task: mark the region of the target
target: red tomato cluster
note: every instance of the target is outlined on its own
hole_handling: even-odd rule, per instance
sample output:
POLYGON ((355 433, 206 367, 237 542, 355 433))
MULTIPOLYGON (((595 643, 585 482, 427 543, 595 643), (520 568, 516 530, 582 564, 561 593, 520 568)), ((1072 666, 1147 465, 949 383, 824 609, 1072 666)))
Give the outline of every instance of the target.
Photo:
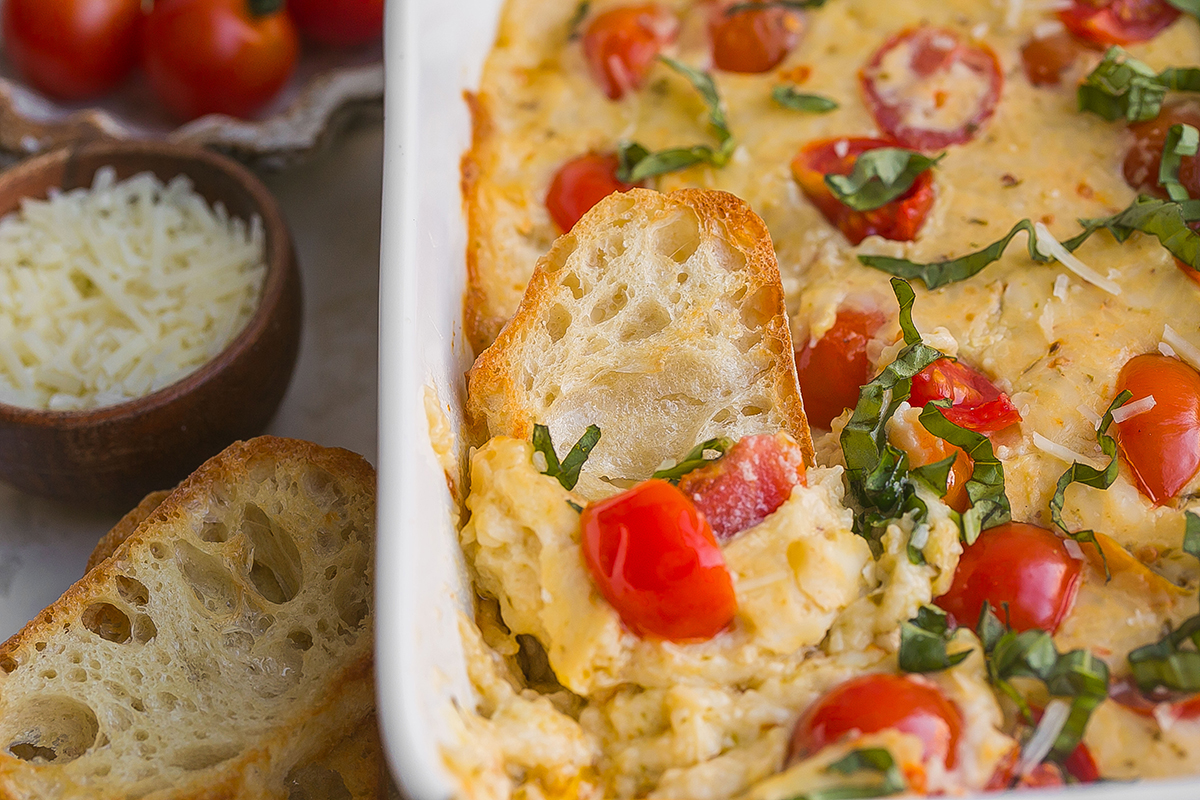
POLYGON ((140 63, 158 100, 175 115, 185 121, 211 112, 247 117, 272 99, 291 77, 300 51, 298 30, 315 41, 338 45, 359 44, 377 39, 382 33, 384 0, 291 0, 285 10, 282 0, 157 0, 146 14, 141 0, 6 0, 3 7, 3 31, 6 52, 23 78, 40 91, 59 100, 90 100, 120 85, 140 63))

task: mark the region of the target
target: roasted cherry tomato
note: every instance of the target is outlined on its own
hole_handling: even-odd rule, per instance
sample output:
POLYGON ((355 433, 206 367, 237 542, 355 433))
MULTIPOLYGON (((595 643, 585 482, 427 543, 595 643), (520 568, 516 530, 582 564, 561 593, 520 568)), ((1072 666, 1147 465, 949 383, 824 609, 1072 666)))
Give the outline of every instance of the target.
POLYGON ((947 476, 947 490, 942 500, 950 507, 962 514, 970 508, 970 499, 966 489, 966 484, 973 472, 973 461, 963 450, 928 432, 918 421, 910 427, 904 441, 897 442, 893 433, 893 442, 907 453, 912 466, 917 467, 939 462, 953 455, 955 459, 947 476))
POLYGON ((907 192, 899 198, 877 209, 861 212, 848 207, 836 198, 823 179, 828 174, 849 175, 861 153, 883 147, 898 146, 896 142, 880 139, 844 137, 814 141, 804 146, 791 163, 791 173, 805 195, 830 222, 840 229, 850 243, 857 245, 867 236, 874 235, 897 241, 913 241, 933 204, 935 195, 931 170, 921 173, 907 192))
POLYGON ((951 406, 943 411, 948 420, 962 427, 981 433, 992 433, 1021 421, 1020 414, 1008 397, 983 375, 961 361, 940 358, 913 377, 909 403, 915 407, 923 407, 932 400, 951 399, 951 406))
POLYGON ((3 29, 5 53, 24 79, 44 94, 64 100, 81 100, 97 96, 115 87, 129 75, 137 60, 141 5, 140 0, 6 0, 3 4, 3 29))
POLYGON ((619 164, 618 157, 614 154, 589 153, 571 160, 559 168, 552 179, 545 201, 547 209, 560 231, 565 232, 570 230, 578 220, 598 202, 613 192, 624 192, 636 186, 618 180, 616 174, 619 164))
POLYGON ((641 87, 653 63, 664 47, 674 41, 679 29, 678 21, 672 12, 657 4, 617 7, 598 15, 588 23, 583 33, 583 51, 592 76, 608 97, 615 100, 641 87))
POLYGON ((800 17, 794 12, 778 6, 764 5, 762 9, 741 9, 730 13, 733 9, 746 5, 738 0, 715 5, 709 20, 709 31, 714 65, 721 70, 740 73, 764 73, 778 65, 798 42, 804 27, 800 17))
POLYGON ((801 449, 789 436, 782 434, 743 437, 721 458, 714 463, 686 474, 679 483, 679 490, 692 500, 708 521, 716 537, 723 541, 759 523, 786 501, 797 484, 804 484, 806 471, 801 449))
POLYGON ((977 624, 984 602, 988 602, 1001 621, 1006 621, 1005 608, 1007 604, 1007 621, 1015 631, 1038 629, 1053 633, 1071 609, 1079 586, 1083 561, 1071 556, 1062 539, 1046 529, 1024 523, 1010 522, 983 531, 974 543, 965 547, 955 572, 951 588, 934 602, 945 610, 955 624, 973 627, 977 624))
POLYGON ((678 641, 705 640, 717 634, 733 620, 737 606, 731 576, 706 518, 678 488, 662 480, 648 480, 620 494, 585 507, 580 518, 585 560, 598 588, 633 632, 678 641))
POLYGON ((384 17, 384 0, 287 0, 287 8, 300 31, 308 38, 319 43, 336 46, 348 46, 364 44, 378 40, 382 36, 384 17))
MULTIPOLYGON (((1159 168, 1166 137, 1170 128, 1176 124, 1187 124, 1200 128, 1200 103, 1190 100, 1166 103, 1157 118, 1129 126, 1134 138, 1123 162, 1123 174, 1128 184, 1135 189, 1165 199, 1169 196, 1158 182, 1159 168)), ((1187 156, 1180 159, 1179 180, 1192 197, 1200 197, 1200 156, 1187 156)))
POLYGON ((1036 86, 1058 85, 1064 72, 1072 66, 1088 48, 1066 32, 1061 31, 1050 35, 1042 37, 1035 36, 1026 42, 1021 51, 1023 69, 1030 83, 1036 86))
POLYGON ((1152 395, 1156 402, 1152 408, 1114 425, 1121 454, 1133 473, 1140 491, 1158 505, 1175 497, 1200 469, 1200 373, 1178 359, 1155 353, 1137 356, 1126 363, 1119 374, 1115 392, 1130 390, 1133 402, 1152 395))
POLYGON ((864 734, 893 729, 919 737, 924 744, 924 761, 938 758, 949 768, 954 768, 963 721, 959 710, 935 685, 920 678, 887 674, 870 674, 851 679, 834 687, 808 707, 797 722, 791 740, 789 762, 803 758, 853 732, 864 734))
POLYGON ((1085 41, 1102 46, 1131 44, 1150 40, 1178 18, 1180 11, 1162 0, 1073 0, 1069 7, 1059 11, 1058 16, 1071 33, 1085 41))
POLYGON ((828 430, 833 419, 857 404, 860 387, 870 379, 870 367, 866 350, 868 342, 885 322, 885 316, 880 312, 845 308, 838 311, 834 325, 815 341, 807 341, 795 354, 798 376, 808 423, 828 430))
POLYGON ((253 5, 271 4, 276 10, 259 14, 252 11, 250 0, 157 0, 143 27, 144 66, 149 82, 159 100, 179 118, 190 119, 214 112, 243 118, 252 114, 277 94, 292 74, 299 51, 298 36, 290 17, 283 11, 278 0, 264 0, 253 5))
POLYGON ((996 55, 983 44, 971 45, 963 43, 955 33, 942 29, 925 26, 897 33, 877 51, 859 74, 867 106, 882 131, 905 146, 922 150, 935 150, 970 141, 996 109, 1003 84, 1003 75, 996 55))

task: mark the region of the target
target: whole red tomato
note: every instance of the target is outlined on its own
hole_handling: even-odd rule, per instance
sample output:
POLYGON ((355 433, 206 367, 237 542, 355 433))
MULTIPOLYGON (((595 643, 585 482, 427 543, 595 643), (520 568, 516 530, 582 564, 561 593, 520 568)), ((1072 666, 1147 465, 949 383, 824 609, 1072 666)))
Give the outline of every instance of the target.
POLYGON ((843 308, 838 311, 834 325, 819 340, 805 342, 795 353, 798 377, 808 423, 828 430, 832 421, 846 409, 856 407, 861 386, 870 379, 870 365, 867 355, 867 343, 886 320, 880 311, 843 308))
POLYGON ((241 117, 250 116, 279 92, 293 72, 299 51, 298 36, 290 17, 283 11, 280 0, 157 0, 143 27, 144 68, 157 98, 176 115, 187 120, 214 112, 241 117))
POLYGON ((379 39, 382 35, 384 16, 384 0, 287 0, 287 8, 300 31, 309 39, 326 45, 345 46, 365 44, 379 39))
POLYGON ((3 5, 3 35, 6 54, 24 79, 43 93, 63 100, 81 100, 99 95, 113 88, 127 77, 136 63, 138 48, 138 30, 141 18, 140 0, 6 0, 3 5))

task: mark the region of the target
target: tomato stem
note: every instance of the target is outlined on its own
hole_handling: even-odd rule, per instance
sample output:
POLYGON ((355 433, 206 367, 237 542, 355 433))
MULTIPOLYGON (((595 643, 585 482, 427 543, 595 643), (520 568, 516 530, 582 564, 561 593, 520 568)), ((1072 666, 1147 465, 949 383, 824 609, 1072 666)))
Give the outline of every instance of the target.
POLYGON ((269 16, 281 11, 284 4, 284 0, 247 0, 247 5, 252 16, 259 17, 269 16))

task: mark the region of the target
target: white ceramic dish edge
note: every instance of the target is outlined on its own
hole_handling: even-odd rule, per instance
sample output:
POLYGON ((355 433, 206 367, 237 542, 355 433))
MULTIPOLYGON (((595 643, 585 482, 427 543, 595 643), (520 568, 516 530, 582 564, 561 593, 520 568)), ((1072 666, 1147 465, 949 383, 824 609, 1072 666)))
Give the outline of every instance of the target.
MULTIPOLYGON (((470 119, 462 93, 477 84, 483 60, 492 45, 502 0, 460 0, 451 14, 432 0, 407 0, 388 19, 385 161, 380 289, 379 532, 377 555, 377 677, 379 710, 389 765, 409 800, 445 800, 455 793, 441 754, 442 745, 453 741, 448 721, 456 703, 469 707, 472 700, 457 628, 457 614, 469 610, 469 591, 458 543, 453 502, 431 447, 424 403, 426 387, 433 387, 457 434, 462 419, 463 376, 471 361, 462 326, 466 238, 459 179, 460 158, 470 145, 470 119)), ((1200 779, 1140 784, 1113 784, 1014 794, 1024 800, 1196 800, 1200 795, 1200 779)))

